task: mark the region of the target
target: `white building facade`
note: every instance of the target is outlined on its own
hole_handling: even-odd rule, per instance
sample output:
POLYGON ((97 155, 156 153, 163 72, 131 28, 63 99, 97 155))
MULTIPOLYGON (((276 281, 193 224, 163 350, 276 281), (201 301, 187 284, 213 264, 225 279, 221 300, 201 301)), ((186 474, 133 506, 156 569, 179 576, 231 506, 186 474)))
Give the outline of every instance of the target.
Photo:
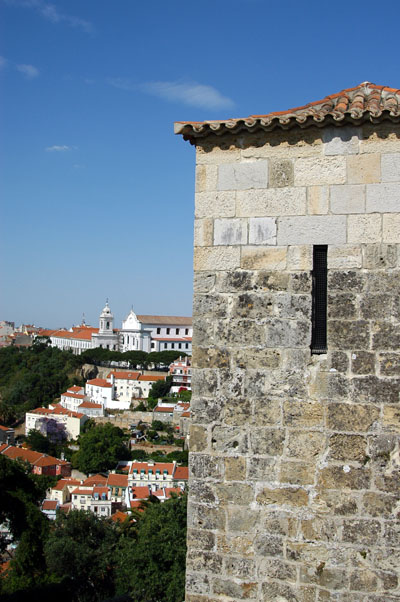
POLYGON ((114 317, 107 302, 99 317, 99 329, 83 324, 70 329, 52 330, 43 329, 38 332, 38 336, 44 336, 49 337, 52 345, 64 350, 70 350, 75 354, 79 355, 86 350, 99 347, 115 351, 134 351, 155 352, 173 350, 191 355, 192 349, 192 318, 179 316, 136 315, 132 308, 122 323, 122 328, 118 330, 114 328, 114 317))

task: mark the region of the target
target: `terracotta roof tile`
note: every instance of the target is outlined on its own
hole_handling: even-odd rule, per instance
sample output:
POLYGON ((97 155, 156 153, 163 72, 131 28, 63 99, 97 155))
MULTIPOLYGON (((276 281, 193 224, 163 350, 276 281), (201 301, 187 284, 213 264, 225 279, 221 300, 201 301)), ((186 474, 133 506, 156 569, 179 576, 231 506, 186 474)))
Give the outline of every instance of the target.
POLYGON ((108 486, 121 487, 127 487, 128 483, 128 476, 126 475, 114 474, 109 474, 108 478, 107 483, 108 486))
POLYGON ((112 384, 106 381, 108 380, 100 378, 96 378, 94 379, 88 380, 86 384, 91 385, 102 387, 106 387, 111 388, 112 386, 112 384))
POLYGON ((42 510, 54 510, 57 508, 58 502, 59 501, 47 500, 48 499, 44 500, 42 506, 42 510))
POLYGON ((140 375, 140 372, 126 371, 112 371, 108 374, 108 378, 110 378, 112 374, 113 374, 116 379, 137 380, 140 375))
POLYGON ((165 380, 166 377, 165 377, 161 375, 140 375, 138 379, 140 381, 158 381, 165 380))
POLYGON ((270 131, 276 128, 289 129, 296 126, 303 128, 315 125, 319 127, 334 124, 352 123, 358 125, 366 121, 377 122, 387 119, 396 122, 400 122, 400 90, 388 87, 373 84, 369 82, 364 82, 359 85, 328 96, 321 100, 315 101, 299 107, 283 111, 273 112, 263 115, 252 115, 246 118, 199 122, 175 122, 175 134, 182 134, 185 140, 190 140, 193 144, 195 139, 214 134, 219 136, 229 132, 236 133, 246 130, 250 132, 261 130, 270 131))
POLYGON ((188 480, 189 476, 189 471, 188 467, 181 466, 177 466, 174 475, 174 480, 188 480))

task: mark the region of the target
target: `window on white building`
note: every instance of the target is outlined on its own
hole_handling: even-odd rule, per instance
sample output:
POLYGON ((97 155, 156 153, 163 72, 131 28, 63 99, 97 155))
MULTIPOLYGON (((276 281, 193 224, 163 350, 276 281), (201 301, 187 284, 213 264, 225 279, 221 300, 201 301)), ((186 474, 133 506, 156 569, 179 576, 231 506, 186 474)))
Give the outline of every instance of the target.
POLYGON ((167 349, 167 343, 164 343, 164 349, 167 349))
POLYGON ((170 334, 170 328, 168 328, 167 327, 166 332, 167 335, 170 334))
POLYGON ((179 328, 176 328, 176 334, 178 335, 180 331, 179 328))
POLYGON ((188 335, 189 334, 189 330, 187 327, 185 330, 185 335, 188 335))
POLYGON ((159 334, 161 333, 161 328, 157 328, 157 332, 156 330, 157 334, 159 334))

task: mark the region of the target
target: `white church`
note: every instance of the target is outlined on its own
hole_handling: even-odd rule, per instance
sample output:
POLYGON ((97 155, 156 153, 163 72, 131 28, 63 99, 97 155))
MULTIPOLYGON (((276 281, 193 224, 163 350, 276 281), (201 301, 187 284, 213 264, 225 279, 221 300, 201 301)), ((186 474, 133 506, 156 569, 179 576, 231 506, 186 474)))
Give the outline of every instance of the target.
POLYGON ((37 335, 50 337, 51 345, 64 350, 70 350, 79 355, 88 349, 100 347, 111 350, 124 352, 134 350, 149 352, 156 352, 168 350, 180 351, 189 355, 192 353, 192 317, 144 315, 136 315, 132 309, 123 321, 121 330, 114 328, 114 317, 107 302, 99 317, 99 328, 94 328, 83 323, 79 326, 75 326, 68 330, 40 330, 37 335))

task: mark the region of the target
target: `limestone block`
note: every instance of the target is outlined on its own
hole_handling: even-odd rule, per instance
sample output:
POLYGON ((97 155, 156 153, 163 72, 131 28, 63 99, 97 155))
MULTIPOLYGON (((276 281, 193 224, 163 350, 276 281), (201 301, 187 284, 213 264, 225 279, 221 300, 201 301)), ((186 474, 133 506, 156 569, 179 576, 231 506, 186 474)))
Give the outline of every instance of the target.
POLYGON ((225 479, 228 481, 244 481, 246 477, 246 459, 242 457, 228 457, 224 459, 225 469, 225 479))
POLYGON ((322 131, 322 137, 324 144, 324 154, 328 156, 331 155, 339 155, 358 154, 359 150, 359 139, 361 136, 361 128, 345 127, 325 127, 322 131))
POLYGON ((351 244, 354 243, 373 243, 380 242, 382 237, 381 216, 377 214, 372 215, 348 215, 348 231, 347 242, 351 244))
POLYGON ((314 457, 322 456, 325 451, 326 434, 314 431, 289 431, 289 439, 286 452, 289 457, 296 457, 300 459, 309 460, 316 458, 314 457))
POLYGON ((271 271, 276 270, 286 270, 287 254, 287 246, 281 247, 261 248, 258 246, 248 246, 242 248, 240 267, 244 269, 253 270, 258 270, 262 269, 271 271))
POLYGON ((400 182, 400 153, 393 154, 389 153, 390 154, 383 154, 381 157, 381 172, 382 182, 400 182))
POLYGON ((284 424, 287 426, 304 428, 305 427, 313 427, 322 426, 324 422, 324 412, 322 404, 318 403, 306 403, 308 402, 301 403, 289 401, 285 401, 283 405, 284 419, 284 424))
POLYGON ((198 425, 190 424, 190 450, 194 452, 199 452, 206 451, 207 447, 207 430, 203 427, 198 425))
POLYGON ((194 227, 194 246, 202 247, 205 246, 213 246, 213 219, 209 218, 205 218, 203 219, 196 219, 194 227))
POLYGON ((276 219, 269 217, 264 218, 260 217, 258 218, 250 218, 249 223, 249 245, 276 245, 276 219))
POLYGON ((364 283, 362 276, 359 272, 355 271, 341 271, 330 271, 328 274, 328 289, 331 290, 345 291, 358 292, 362 292, 364 283))
POLYGON ((198 165, 196 169, 196 173, 195 188, 196 193, 200 192, 213 191, 217 190, 217 181, 218 169, 216 165, 198 165))
POLYGON ((379 418, 379 407, 369 404, 365 405, 355 404, 333 403, 328 405, 327 424, 328 428, 335 431, 365 432, 370 430, 379 418))
POLYGON ((196 145, 196 165, 203 164, 217 165, 225 163, 232 163, 236 161, 240 161, 241 156, 240 149, 236 148, 232 145, 229 149, 224 149, 224 150, 217 146, 215 146, 208 150, 203 149, 201 145, 196 145))
POLYGON ((346 242, 346 216, 300 216, 298 217, 284 217, 278 218, 278 235, 277 239, 278 245, 327 244, 332 244, 339 245, 346 242))
POLYGON ((214 245, 239 245, 247 243, 247 220, 239 219, 215 219, 214 224, 214 245))
POLYGON ((288 270, 293 271, 297 270, 302 271, 308 271, 312 269, 312 245, 297 245, 295 246, 289 246, 288 249, 287 262, 288 270))
POLYGON ((294 170, 294 176, 295 186, 302 186, 340 184, 346 183, 346 158, 343 156, 334 156, 332 157, 320 157, 300 158, 295 161, 294 170))
POLYGON ((226 246, 227 247, 220 246, 222 247, 195 247, 194 252, 194 267, 195 271, 226 270, 234 269, 240 267, 240 247, 226 246))
POLYGON ((277 464, 275 458, 268 458, 252 457, 248 459, 248 474, 247 476, 250 481, 275 481, 277 474, 277 464))
POLYGON ((366 211, 370 213, 374 212, 387 213, 391 212, 395 213, 399 211, 400 203, 400 183, 386 183, 384 184, 373 184, 367 185, 366 200, 366 211))
POLYGON ((381 523, 377 520, 350 520, 346 519, 343 524, 343 542, 350 543, 373 545, 380 539, 381 531, 381 523))
POLYGON ((257 593, 257 583, 253 582, 236 583, 230 579, 223 579, 219 577, 213 580, 213 596, 214 600, 241 600, 250 598, 254 600, 257 593), (219 598, 214 598, 216 594, 219 598), (223 598, 219 597, 223 595, 223 598))
POLYGON ((230 503, 234 503, 238 505, 246 505, 252 502, 254 498, 254 491, 252 485, 245 483, 240 483, 237 482, 233 483, 222 483, 215 485, 219 501, 225 504, 230 503))
POLYGON ((400 407, 397 405, 385 405, 383 409, 383 423, 384 427, 390 429, 394 430, 399 433, 400 429, 400 407))
POLYGON ((395 214, 387 214, 383 215, 383 234, 382 239, 384 243, 400 243, 400 212, 395 214))
POLYGON ((362 320, 344 321, 346 320, 331 320, 328 321, 328 340, 331 347, 343 350, 347 349, 351 350, 356 349, 369 349, 370 341, 370 325, 368 321, 362 320))
POLYGON ((219 166, 218 171, 218 190, 243 190, 268 188, 268 161, 259 160, 261 161, 250 161, 239 163, 225 163, 219 166))
POLYGON ((263 190, 246 190, 237 192, 237 215, 241 217, 260 217, 288 215, 305 215, 306 211, 306 187, 302 187, 296 188, 290 187, 284 188, 271 188, 263 190))
POLYGON ((330 187, 330 207, 333 214, 340 214, 363 213, 365 212, 365 185, 345 185, 339 186, 335 185, 330 187))
POLYGON ((329 205, 329 186, 309 186, 307 189, 307 213, 310 215, 322 215, 328 213, 329 205))
POLYGON ((223 217, 235 217, 235 192, 198 192, 195 197, 195 216, 198 218, 223 217))
MULTIPOLYGON (((375 245, 369 244, 363 248, 363 267, 367 269, 383 269, 396 267, 397 263, 397 249, 396 245, 378 244, 375 245)), ((385 231, 385 226, 390 224, 391 226, 395 223, 397 214, 393 215, 387 215, 383 216, 383 231, 385 231)))
POLYGON ((328 269, 342 269, 361 268, 362 264, 362 253, 361 246, 356 246, 344 245, 342 246, 328 245, 328 269))
POLYGON ((227 427, 217 426, 213 428, 212 439, 213 449, 218 452, 221 452, 227 455, 247 454, 248 450, 248 437, 244 429, 237 427, 227 427))
POLYGON ((281 430, 268 428, 255 428, 250 432, 251 448, 254 455, 265 455, 274 456, 281 455, 283 451, 285 437, 285 433, 281 430))
POLYGON ((380 371, 380 374, 386 376, 398 376, 400 373, 400 354, 398 353, 388 352, 390 353, 385 353, 379 354, 378 358, 380 371))
POLYGON ((394 403, 399 402, 400 384, 400 379, 392 379, 382 378, 372 375, 365 376, 352 378, 352 396, 353 400, 358 402, 385 403, 394 403))
POLYGON ((336 460, 343 461, 357 461, 362 462, 366 459, 367 443, 365 437, 357 435, 333 434, 329 440, 329 457, 336 460))
POLYGON ((306 491, 298 487, 286 487, 284 488, 278 488, 274 489, 270 488, 263 488, 261 492, 256 497, 257 503, 263 505, 285 505, 298 507, 301 506, 306 506, 308 503, 308 495, 306 491))
POLYGON ((294 185, 294 180, 293 161, 286 159, 272 159, 269 163, 269 184, 271 188, 278 188, 292 186, 294 185))
POLYGON ((349 184, 369 184, 381 181, 381 177, 380 154, 372 154, 347 157, 347 180, 349 184))
POLYGON ((363 351, 358 350, 351 354, 351 369, 354 374, 371 374, 375 373, 375 355, 373 352, 363 351))
POLYGON ((294 564, 290 564, 278 558, 265 558, 261 560, 258 571, 258 577, 264 580, 267 579, 279 579, 282 581, 295 583, 297 576, 297 568, 294 564))
POLYGON ((204 293, 211 292, 214 288, 216 280, 216 276, 215 272, 211 271, 212 272, 198 272, 194 274, 194 293, 204 293))
POLYGON ((188 516, 188 526, 197 529, 224 529, 225 523, 225 515, 222 508, 209 507, 204 505, 195 503, 193 500, 189 499, 188 516))
POLYGON ((314 483, 315 475, 315 465, 311 463, 287 461, 281 461, 279 480, 282 483, 288 483, 292 485, 311 485, 314 483))
POLYGON ((355 490, 362 489, 368 489, 370 484, 371 474, 370 469, 366 467, 351 467, 345 464, 341 466, 331 466, 324 468, 320 471, 318 480, 320 487, 328 489, 351 489, 355 490))

